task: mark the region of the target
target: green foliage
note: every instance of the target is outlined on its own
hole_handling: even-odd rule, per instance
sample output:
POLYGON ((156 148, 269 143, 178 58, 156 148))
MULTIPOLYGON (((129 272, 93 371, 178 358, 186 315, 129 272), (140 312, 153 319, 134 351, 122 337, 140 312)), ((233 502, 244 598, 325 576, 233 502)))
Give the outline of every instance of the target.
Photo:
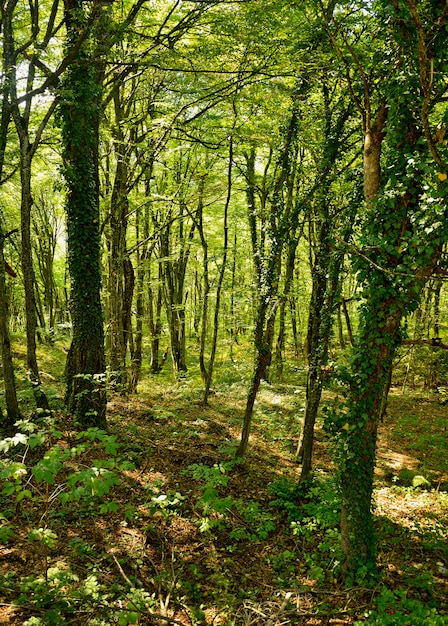
POLYGON ((149 509, 150 514, 153 515, 157 512, 161 513, 164 518, 168 518, 174 516, 179 515, 182 504, 187 498, 180 493, 181 492, 169 490, 165 493, 162 490, 162 484, 155 482, 146 489, 146 490, 150 498, 151 503, 149 509))
MULTIPOLYGON (((5 456, 0 463, 0 476, 3 480, 3 487, 0 498, 3 510, 1 517, 0 538, 5 542, 12 538, 15 528, 10 521, 16 514, 19 506, 25 506, 26 499, 32 501, 34 513, 28 513, 29 523, 37 519, 45 524, 29 528, 29 541, 38 543, 43 559, 42 572, 16 580, 12 574, 5 582, 9 589, 16 589, 18 604, 25 603, 38 609, 40 617, 32 617, 25 623, 53 626, 60 624, 63 615, 68 616, 74 614, 79 606, 92 608, 98 602, 103 604, 112 616, 115 611, 114 604, 109 602, 109 592, 99 585, 95 576, 91 574, 83 581, 64 564, 49 565, 48 557, 49 551, 57 548, 58 536, 51 527, 56 515, 80 514, 87 508, 89 515, 102 514, 118 509, 116 503, 110 500, 113 489, 119 482, 119 473, 134 466, 118 456, 119 445, 115 437, 95 427, 72 435, 72 446, 62 441, 63 435, 54 419, 46 418, 37 424, 24 420, 17 423, 20 431, 13 436, 2 440, 0 446, 5 456), (92 453, 99 454, 91 466, 86 459, 92 458, 92 453), (65 508, 58 511, 58 503, 65 508), (16 462, 17 455, 24 460, 16 462), (11 499, 16 508, 10 507, 11 499)), ((119 624, 136 623, 149 600, 140 590, 130 590, 125 599, 129 610, 119 612, 119 624)), ((70 545, 79 554, 91 554, 92 550, 84 541, 73 539, 70 545)))
MULTIPOLYGON (((260 258, 275 260, 260 276, 260 296, 276 292, 283 298, 284 275, 278 275, 284 259, 275 257, 293 224, 289 217, 276 228, 283 202, 301 211, 299 232, 310 230, 302 243, 291 293, 296 318, 306 319, 309 271, 304 259, 315 265, 313 278, 329 274, 319 265, 315 184, 325 201, 320 208, 333 211, 334 222, 340 221, 345 197, 357 195, 361 187, 359 167, 360 122, 352 113, 370 98, 371 110, 362 116, 365 125, 381 101, 387 101, 389 116, 384 131, 382 189, 375 204, 360 207, 356 218, 353 263, 363 294, 357 350, 342 376, 346 401, 335 412, 329 428, 340 444, 338 460, 346 478, 342 485, 349 519, 356 519, 373 554, 369 506, 376 446, 364 436, 375 431, 378 409, 395 349, 404 333, 404 324, 392 335, 388 323, 415 310, 425 273, 446 259, 439 255, 447 238, 446 187, 429 153, 420 118, 423 92, 417 53, 418 35, 407 6, 379 1, 338 6, 332 23, 339 54, 333 54, 322 15, 316 20, 315 7, 275 2, 219 3, 180 3, 164 17, 165 3, 152 3, 137 25, 113 50, 108 61, 108 86, 120 85, 102 99, 103 55, 94 55, 96 27, 91 28, 89 11, 98 4, 110 4, 115 37, 124 36, 126 3, 85 3, 77 0, 69 20, 68 52, 74 52, 58 87, 63 165, 67 186, 69 262, 73 287, 75 350, 73 364, 73 398, 83 409, 78 416, 93 423, 102 416, 98 406, 87 402, 92 393, 104 398, 102 346, 90 355, 91 339, 102 341, 103 323, 100 308, 100 222, 108 233, 114 161, 111 134, 125 148, 136 177, 128 179, 130 228, 124 245, 137 272, 152 267, 148 286, 157 284, 154 268, 180 268, 189 255, 196 263, 193 273, 177 272, 179 299, 170 312, 189 315, 201 298, 197 239, 192 236, 182 254, 189 222, 194 228, 200 178, 211 175, 204 199, 204 220, 210 232, 211 280, 223 254, 217 239, 224 177, 220 174, 231 110, 234 117, 234 181, 230 208, 235 230, 235 286, 227 312, 232 325, 239 317, 245 332, 256 300, 249 276, 248 226, 243 223, 245 159, 254 146, 254 215, 260 258), (343 137, 322 124, 322 94, 316 87, 324 75, 329 81, 333 123, 350 94, 357 105, 348 110, 343 137), (296 118, 293 147, 298 158, 283 169, 278 149, 286 130, 280 124, 292 95, 296 118), (123 89, 126 114, 116 127, 107 107, 123 89), (103 127, 104 166, 98 163, 99 127, 104 105, 108 118, 103 127), (328 181, 329 154, 320 158, 324 143, 338 165, 339 175, 328 181), (98 170, 104 172, 103 201, 106 215, 98 215, 98 170), (340 148, 345 138, 353 144, 344 163, 340 148), (158 245, 169 231, 173 236, 164 254, 158 245), (295 91, 290 88, 299 74, 301 83, 295 91), (290 169, 298 175, 291 182, 290 169)), ((18 434, 0 442, 5 459, 0 465, 1 493, 0 539, 6 542, 25 527, 43 561, 41 576, 21 581, 24 602, 38 603, 47 614, 30 622, 53 623, 78 607, 113 602, 95 573, 80 581, 64 564, 50 568, 47 557, 60 541, 53 527, 56 516, 108 514, 118 508, 111 498, 123 471, 129 467, 119 455, 117 440, 100 429, 89 429, 78 435, 62 432, 48 421, 38 425, 22 422, 18 434)), ((279 523, 272 510, 234 490, 233 461, 191 465, 188 476, 199 485, 199 499, 153 482, 146 490, 144 513, 138 511, 140 502, 129 502, 124 517, 151 515, 167 526, 193 505, 201 531, 225 537, 229 551, 241 550, 243 541, 264 541, 279 523)), ((337 548, 340 507, 338 488, 324 480, 302 485, 281 481, 272 485, 273 507, 283 512, 292 526, 291 544, 301 544, 309 572, 321 583, 340 558, 337 548)), ((420 3, 417 8, 430 35, 431 81, 440 96, 431 107, 431 130, 446 128, 447 116, 442 96, 446 86, 446 14, 434 12, 436 3, 420 3)), ((59 45, 47 51, 45 29, 38 27, 48 5, 41 2, 32 40, 19 33, 28 59, 44 59, 38 70, 58 66, 59 45)), ((111 623, 137 623, 153 601, 152 595, 120 589, 124 610, 109 613, 111 623)), ((170 435, 178 446, 204 433, 191 430, 183 412, 154 406, 153 421, 161 431, 166 422, 176 422, 170 435)), ((248 380, 247 356, 253 348, 249 333, 231 338, 240 342, 231 355, 235 387, 248 380)), ((277 407, 259 412, 271 442, 290 439, 277 407)), ((281 547, 271 562, 280 579, 292 575, 297 550, 281 547)), ((444 451, 442 425, 439 432, 423 433, 410 448, 418 452, 433 445, 444 451)), ((445 353, 424 361, 435 384, 444 383, 445 353)), ((72 540, 71 549, 79 556, 98 557, 86 542, 72 540)), ((206 575, 191 569, 191 591, 197 595, 206 575)), ((26 24, 26 3, 19 3, 18 32, 26 24)), ((231 391, 228 364, 222 359, 224 391, 231 391)), ((424 467, 411 480, 416 486, 427 487, 424 467)), ((216 581, 228 590, 230 580, 216 567, 216 581)), ((437 146, 445 161, 447 149, 443 136, 437 146)), ((193 378, 177 380, 182 394, 193 378)), ((388 619, 393 604, 381 607, 388 619)), ((17 205, 18 190, 8 193, 17 205)), ((134 455, 142 459, 145 444, 134 455)), ((402 606, 404 616, 412 609, 402 606)))
POLYGON ((415 353, 413 357, 412 368, 412 372, 416 377, 415 382, 423 383, 424 387, 435 390, 441 387, 445 387, 448 383, 448 351, 428 346, 419 346, 415 348, 415 353))
POLYGON ((407 598, 405 589, 391 590, 383 587, 375 601, 378 609, 366 612, 362 621, 356 621, 353 626, 361 626, 361 624, 368 624, 372 626, 445 626, 448 622, 448 615, 439 614, 436 608, 431 607, 421 601, 407 598))
POLYGON ((315 479, 311 481, 292 483, 284 479, 271 484, 270 491, 275 497, 271 505, 287 513, 293 535, 303 542, 303 552, 310 576, 323 583, 327 576, 327 572, 338 572, 342 557, 340 551, 340 494, 335 477, 327 477, 323 479, 315 479))
MULTIPOLYGON (((72 447, 58 442, 63 434, 57 427, 56 421, 51 418, 46 418, 38 424, 23 420, 16 424, 21 430, 13 436, 0 441, 0 448, 6 455, 0 462, 0 477, 3 481, 3 487, 1 492, 3 508, 1 533, 5 541, 13 532, 7 521, 15 514, 8 505, 12 498, 17 507, 27 499, 32 501, 34 506, 42 509, 43 518, 49 522, 58 502, 64 505, 77 503, 91 510, 97 509, 100 514, 114 509, 115 505, 108 498, 114 486, 118 484, 118 473, 133 466, 117 456, 119 447, 115 437, 95 428, 76 433, 72 447), (93 449, 107 457, 95 459, 92 466, 83 468, 83 458, 92 454, 93 449), (13 460, 20 453, 24 461, 13 460), (80 465, 80 469, 72 471, 75 464, 80 465)), ((30 530, 30 540, 38 539, 42 545, 53 547, 56 536, 47 526, 30 530)))
POLYGON ((301 507, 303 503, 309 496, 312 484, 310 481, 299 481, 294 483, 284 478, 269 485, 269 493, 273 495, 274 499, 270 505, 286 512, 289 521, 297 521, 300 517, 301 507))
POLYGON ((294 527, 305 519, 314 520, 317 525, 323 528, 336 528, 339 522, 340 506, 340 490, 335 476, 316 478, 308 481, 294 482, 284 479, 272 483, 268 489, 275 497, 270 506, 285 510, 288 514, 288 519, 294 527))
MULTIPOLYGON (((156 606, 155 596, 141 589, 131 588, 126 591, 119 589, 120 602, 118 607, 113 593, 103 585, 99 583, 96 573, 89 574, 82 580, 74 573, 62 564, 58 564, 48 569, 46 577, 30 576, 21 579, 17 585, 18 596, 17 603, 36 607, 40 617, 31 617, 23 623, 29 626, 58 626, 65 622, 65 618, 70 619, 81 611, 85 616, 85 623, 91 626, 100 626, 115 623, 125 626, 137 623, 156 606)), ((0 582, 11 587, 11 579, 5 579, 0 582)))
MULTIPOLYGON (((230 495, 224 496, 220 493, 228 484, 230 480, 229 472, 235 465, 241 463, 239 458, 215 464, 211 467, 199 464, 192 464, 185 472, 194 479, 205 483, 202 494, 199 499, 198 506, 202 513, 199 525, 201 532, 207 532, 213 529, 229 531, 229 538, 238 541, 262 541, 275 529, 274 517, 268 512, 263 510, 259 503, 255 501, 246 502, 242 499, 230 495)), ((231 551, 237 548, 229 544, 228 549, 231 551)))

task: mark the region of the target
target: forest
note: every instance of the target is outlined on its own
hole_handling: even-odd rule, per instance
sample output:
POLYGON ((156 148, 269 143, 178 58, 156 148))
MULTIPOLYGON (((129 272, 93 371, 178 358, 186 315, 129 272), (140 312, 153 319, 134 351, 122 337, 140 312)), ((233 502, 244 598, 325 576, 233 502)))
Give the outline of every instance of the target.
POLYGON ((310 625, 442 626, 448 623, 448 255, 448 3, 435 0, 0 0, 0 624, 38 626, 78 625, 281 626, 310 625))

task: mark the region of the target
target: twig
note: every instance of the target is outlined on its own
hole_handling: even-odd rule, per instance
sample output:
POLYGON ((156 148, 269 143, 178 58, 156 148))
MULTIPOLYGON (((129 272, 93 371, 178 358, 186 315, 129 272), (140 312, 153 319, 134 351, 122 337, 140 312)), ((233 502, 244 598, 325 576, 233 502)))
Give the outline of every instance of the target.
POLYGON ((18 232, 18 228, 16 228, 0 235, 0 238, 4 240, 8 238, 13 234, 17 232, 18 232))
POLYGON ((274 626, 274 623, 285 610, 287 606, 292 595, 292 592, 287 592, 285 595, 285 599, 272 619, 269 619, 266 626, 274 626))
MULTIPOLYGON (((138 612, 146 615, 152 617, 151 618, 163 620, 171 624, 175 624, 179 626, 184 626, 183 623, 173 618, 149 611, 143 611, 140 607, 135 607, 138 612)), ((135 586, 128 577, 117 559, 115 555, 112 554, 112 557, 116 564, 122 576, 131 589, 135 586)))
POLYGON ((114 554, 111 555, 116 564, 118 568, 120 573, 130 588, 134 588, 135 586, 125 573, 121 565, 118 560, 114 554))
POLYGON ((414 277, 414 275, 406 272, 400 272, 392 270, 387 269, 382 267, 370 259, 365 255, 357 248, 354 245, 350 244, 337 236, 334 238, 340 243, 344 245, 349 251, 358 256, 364 260, 377 270, 383 273, 393 276, 401 276, 414 277))

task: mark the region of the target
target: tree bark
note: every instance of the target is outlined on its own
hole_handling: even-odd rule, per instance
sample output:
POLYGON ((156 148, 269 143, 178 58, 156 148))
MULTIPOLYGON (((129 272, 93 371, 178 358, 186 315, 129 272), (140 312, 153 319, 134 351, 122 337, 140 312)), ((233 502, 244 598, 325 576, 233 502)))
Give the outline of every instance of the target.
MULTIPOLYGON (((223 240, 222 257, 216 289, 216 295, 213 320, 213 328, 209 359, 205 378, 203 403, 207 406, 214 370, 214 366, 216 355, 219 325, 219 319, 222 289, 227 265, 228 243, 228 215, 232 191, 233 142, 233 135, 231 135, 229 142, 229 152, 227 174, 227 190, 224 208, 223 225, 223 240)), ((237 121, 235 116, 234 124, 237 121)))
MULTIPOLYGON (((324 134, 319 165, 319 184, 316 188, 312 218, 316 225, 315 229, 316 249, 310 256, 314 261, 311 268, 312 278, 312 290, 309 308, 308 326, 306 350, 308 366, 305 409, 298 447, 297 458, 301 465, 300 481, 309 480, 311 473, 315 423, 317 418, 325 377, 327 373, 328 353, 336 300, 339 292, 339 276, 344 254, 341 250, 335 250, 333 242, 342 217, 344 231, 342 235, 344 241, 350 238, 352 229, 350 215, 351 207, 349 202, 344 208, 345 215, 339 216, 337 223, 331 207, 330 193, 331 185, 336 175, 335 165, 345 152, 344 133, 352 106, 349 102, 340 108, 340 102, 332 103, 328 85, 324 82, 322 88, 322 100, 324 124, 324 134)), ((314 231, 310 224, 310 232, 314 231)))
MULTIPOLYGON (((386 390, 386 383, 389 379, 393 356, 398 340, 398 335, 402 313, 394 297, 378 303, 375 292, 370 291, 371 295, 364 310, 357 345, 362 346, 353 364, 353 381, 360 375, 363 382, 359 385, 352 384, 349 390, 347 420, 342 429, 347 429, 347 452, 344 456, 340 470, 341 492, 341 544, 344 557, 343 567, 345 572, 354 572, 363 564, 371 568, 375 566, 376 552, 371 506, 376 448, 377 430, 386 390), (371 364, 366 374, 366 361, 371 364)), ((383 103, 379 110, 374 124, 366 129, 364 147, 364 191, 367 208, 371 207, 378 193, 381 174, 380 157, 387 111, 383 103)))
POLYGON ((376 455, 376 443, 378 426, 384 407, 384 401, 387 396, 394 354, 400 339, 400 324, 402 317, 402 309, 398 300, 392 297, 376 306, 372 300, 369 305, 357 343, 365 348, 369 345, 368 361, 366 366, 367 355, 365 350, 359 351, 353 368, 357 375, 363 378, 362 385, 352 384, 349 393, 349 411, 346 416, 348 453, 343 460, 341 475, 341 496, 342 500, 341 521, 341 537, 345 571, 355 571, 363 565, 374 567, 376 555, 376 549, 371 506, 373 487, 373 478, 376 455))
MULTIPOLYGON (((7 235, 3 231, 3 215, 0 215, 0 340, 7 415, 6 423, 1 425, 7 430, 12 427, 16 421, 20 418, 20 414, 16 390, 9 329, 9 317, 6 287, 4 249, 4 242, 7 235)), ((9 71, 13 54, 13 44, 12 25, 13 13, 19 0, 12 0, 6 6, 2 7, 0 26, 2 30, 3 44, 2 72, 3 76, 1 90, 0 131, 0 181, 2 181, 10 120, 10 110, 9 101, 11 85, 11 76, 9 71)))
MULTIPOLYGON (((50 407, 47 398, 43 390, 38 367, 36 352, 37 308, 34 288, 36 282, 32 255, 31 232, 31 213, 33 202, 31 187, 31 171, 32 161, 43 127, 39 129, 33 146, 30 142, 28 125, 31 101, 27 105, 25 112, 21 115, 18 106, 13 104, 12 112, 19 140, 20 150, 21 204, 20 208, 21 224, 21 260, 25 297, 25 308, 27 359, 28 374, 30 379, 37 408, 49 413, 50 407)), ((33 66, 29 67, 28 86, 32 86, 34 73, 33 66)), ((13 100, 17 96, 14 83, 13 100)))
POLYGON ((129 207, 128 197, 129 177, 129 151, 134 143, 131 130, 130 136, 126 137, 123 129, 123 125, 126 115, 122 96, 121 85, 116 84, 113 91, 114 116, 113 131, 113 142, 116 161, 116 166, 110 205, 110 243, 108 288, 109 294, 109 338, 110 352, 109 356, 111 373, 114 382, 123 393, 127 387, 126 358, 130 320, 129 316, 132 299, 129 304, 129 288, 133 293, 132 279, 129 266, 130 260, 127 255, 126 242, 129 207))
POLYGON ((8 431, 20 417, 20 412, 17 397, 11 347, 8 320, 9 320, 6 287, 4 251, 4 242, 5 236, 2 231, 1 220, 0 221, 0 329, 1 359, 2 363, 6 405, 6 422, 1 424, 1 428, 8 431))
MULTIPOLYGON (((187 295, 185 291, 185 283, 186 273, 190 256, 191 243, 196 229, 195 219, 187 226, 186 217, 187 213, 183 198, 179 198, 179 211, 177 217, 177 245, 178 251, 174 254, 172 248, 174 247, 171 229, 172 215, 170 211, 167 217, 167 224, 164 228, 160 228, 160 224, 156 225, 160 230, 159 240, 161 263, 160 262, 162 285, 162 290, 169 331, 171 353, 174 372, 176 376, 180 373, 187 372, 186 353, 185 307, 187 295)), ((184 182, 180 179, 182 174, 178 170, 177 183, 179 187, 184 182)))
MULTIPOLYGON (((69 409, 83 425, 106 426, 106 407, 103 314, 100 294, 101 289, 99 212, 98 139, 101 107, 102 62, 91 58, 89 46, 82 45, 68 69, 61 87, 60 113, 62 132, 64 171, 67 187, 67 199, 66 203, 68 263, 71 285, 71 309, 73 328, 73 337, 66 364, 66 402, 69 409)), ((72 51, 77 45, 79 34, 84 28, 83 22, 84 4, 81 0, 65 0, 65 18, 67 26, 67 51, 72 51)))

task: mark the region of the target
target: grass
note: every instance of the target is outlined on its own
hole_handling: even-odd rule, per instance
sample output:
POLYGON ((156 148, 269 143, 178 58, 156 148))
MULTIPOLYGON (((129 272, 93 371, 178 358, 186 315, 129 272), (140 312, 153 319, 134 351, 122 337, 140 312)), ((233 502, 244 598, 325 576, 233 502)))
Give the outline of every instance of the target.
MULTIPOLYGON (((63 624, 102 626, 109 624, 168 624, 228 626, 284 626, 296 624, 448 624, 448 555, 447 544, 448 510, 447 408, 435 394, 393 392, 379 440, 375 496, 375 516, 378 538, 380 575, 375 584, 361 580, 349 588, 342 585, 338 575, 339 558, 338 499, 332 475, 329 441, 319 420, 316 431, 315 481, 306 493, 297 489, 298 468, 294 461, 304 400, 303 376, 290 371, 281 384, 263 384, 257 401, 249 452, 243 464, 236 462, 233 455, 239 436, 247 383, 245 374, 233 379, 225 366, 213 389, 209 407, 203 407, 201 388, 194 367, 180 382, 174 382, 168 368, 160 377, 145 377, 137 396, 110 395, 108 409, 109 434, 118 446, 105 440, 79 439, 69 416, 57 412, 55 429, 48 429, 46 441, 32 448, 14 448, 17 460, 24 460, 28 473, 19 484, 31 494, 17 503, 4 491, 0 499, 4 529, 11 524, 13 533, 0 549, 0 624, 63 624), (54 471, 51 481, 37 480, 37 469, 48 450, 75 450, 54 471), (427 481, 413 486, 418 475, 427 481)), ((61 397, 62 350, 56 346, 39 355, 50 378, 45 385, 61 397)), ((22 381, 23 404, 30 408, 22 381)))

